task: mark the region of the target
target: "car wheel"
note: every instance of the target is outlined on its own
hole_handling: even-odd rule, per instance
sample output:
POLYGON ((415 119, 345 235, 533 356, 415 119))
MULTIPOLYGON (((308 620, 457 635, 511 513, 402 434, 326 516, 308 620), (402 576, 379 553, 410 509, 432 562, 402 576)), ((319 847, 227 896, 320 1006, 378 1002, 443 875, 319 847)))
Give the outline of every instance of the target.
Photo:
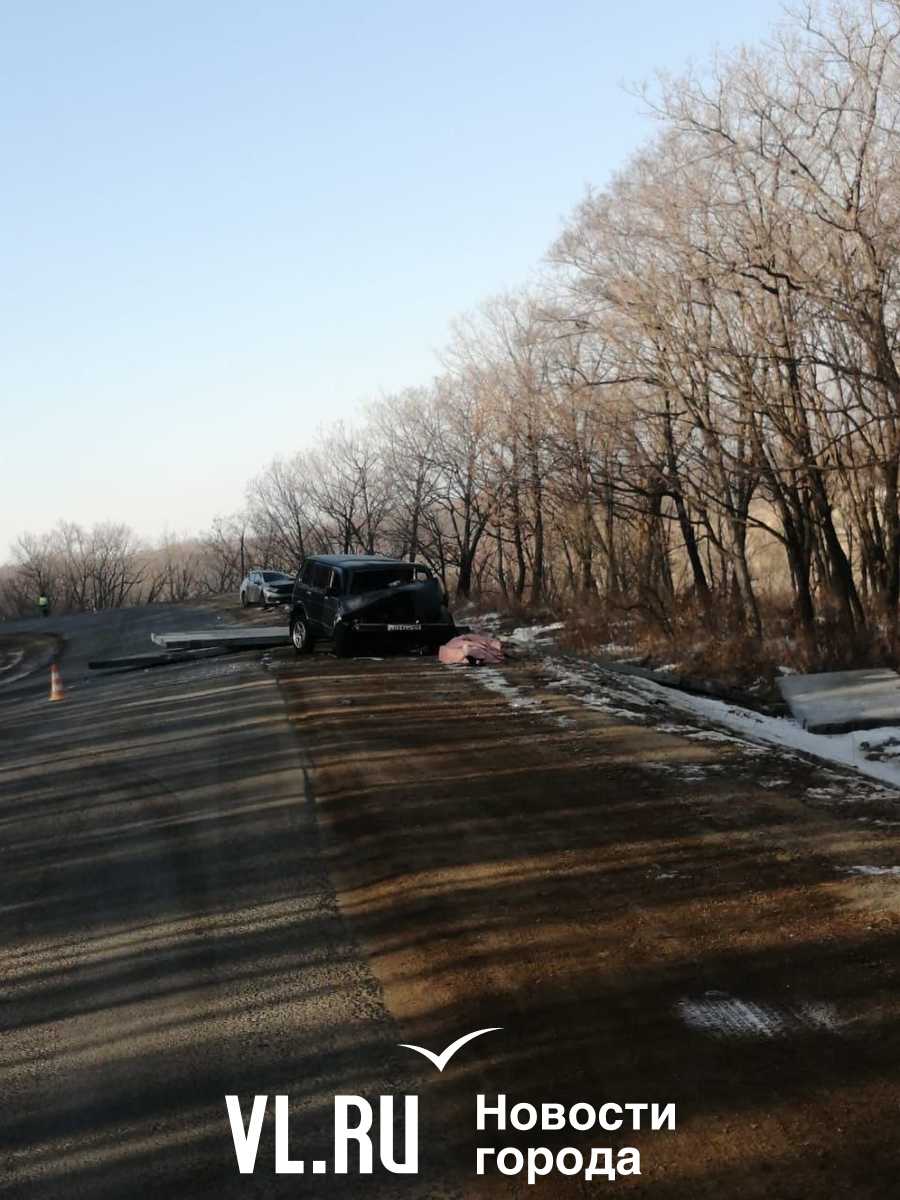
POLYGON ((335 655, 340 658, 344 658, 351 657, 354 652, 354 636, 352 631, 347 625, 341 625, 335 630, 334 637, 334 647, 335 655))
POLYGON ((246 594, 243 590, 240 593, 240 600, 241 608, 245 609, 249 606, 246 598, 246 594))
POLYGON ((298 616, 291 621, 290 630, 290 638, 295 650, 298 655, 311 653, 313 643, 305 617, 298 616))

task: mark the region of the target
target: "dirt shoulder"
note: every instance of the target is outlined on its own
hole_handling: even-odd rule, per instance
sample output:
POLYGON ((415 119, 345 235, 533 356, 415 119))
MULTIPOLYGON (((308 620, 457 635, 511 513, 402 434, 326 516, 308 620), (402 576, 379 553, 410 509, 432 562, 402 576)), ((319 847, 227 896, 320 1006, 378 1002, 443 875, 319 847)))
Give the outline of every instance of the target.
MULTIPOLYGON (((643 1177, 616 1181, 620 1189, 667 1198, 844 1195, 879 1198, 893 1194, 900 1155, 891 1119, 900 1098, 899 881, 891 875, 857 875, 854 866, 900 862, 891 816, 900 821, 894 794, 802 759, 673 718, 663 710, 650 719, 567 696, 539 662, 519 662, 493 673, 442 668, 432 660, 342 661, 320 654, 279 668, 291 718, 310 754, 315 801, 344 913, 363 942, 405 1040, 439 1049, 468 1030, 504 1027, 462 1053, 441 1077, 424 1065, 423 1104, 446 1131, 471 1180, 467 1195, 489 1194, 473 1180, 474 1145, 573 1145, 574 1134, 474 1134, 474 1093, 507 1092, 512 1102, 676 1102, 678 1132, 581 1135, 584 1146, 636 1145, 643 1151, 643 1177), (855 800, 850 820, 840 792, 855 800)), ((576 1195, 587 1185, 556 1176, 528 1190, 523 1179, 496 1179, 496 1194, 576 1195)))

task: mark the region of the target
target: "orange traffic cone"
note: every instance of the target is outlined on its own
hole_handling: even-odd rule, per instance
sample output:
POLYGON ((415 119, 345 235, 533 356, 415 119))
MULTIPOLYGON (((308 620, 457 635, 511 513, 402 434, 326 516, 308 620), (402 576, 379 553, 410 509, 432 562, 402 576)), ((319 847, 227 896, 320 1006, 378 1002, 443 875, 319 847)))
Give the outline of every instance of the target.
POLYGON ((51 665, 51 689, 49 699, 52 701, 60 701, 64 699, 64 692, 59 668, 55 660, 51 665))

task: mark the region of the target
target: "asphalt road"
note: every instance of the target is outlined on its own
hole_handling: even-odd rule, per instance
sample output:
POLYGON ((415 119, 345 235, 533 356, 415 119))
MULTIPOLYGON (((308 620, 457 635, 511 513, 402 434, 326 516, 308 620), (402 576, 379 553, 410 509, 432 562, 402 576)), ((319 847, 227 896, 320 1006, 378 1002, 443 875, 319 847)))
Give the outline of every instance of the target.
MULTIPOLYGON (((61 661, 66 700, 49 703, 47 670, 0 687, 0 1191, 4 1197, 53 1197, 359 1195, 360 1180, 274 1175, 273 1123, 267 1117, 254 1176, 238 1176, 223 1097, 286 1094, 291 1097, 291 1154, 331 1159, 333 1095, 404 1091, 406 1057, 377 985, 337 908, 307 797, 302 743, 286 721, 276 683, 255 654, 109 677, 87 671, 89 657, 150 650, 150 629, 197 627, 215 620, 206 610, 156 607, 5 625, 4 632, 56 631, 67 639, 61 661)), ((426 1187, 411 1177, 367 1180, 365 1195, 440 1195, 433 1172, 426 1187)))

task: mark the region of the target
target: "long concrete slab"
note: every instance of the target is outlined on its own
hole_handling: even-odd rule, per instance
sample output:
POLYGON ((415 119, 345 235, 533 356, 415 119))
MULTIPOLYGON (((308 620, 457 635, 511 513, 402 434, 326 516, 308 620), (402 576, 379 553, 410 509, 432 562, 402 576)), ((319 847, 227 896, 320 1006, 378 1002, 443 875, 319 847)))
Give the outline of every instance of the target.
POLYGON ((283 645, 289 641, 288 626, 256 626, 252 627, 222 626, 214 629, 196 630, 181 632, 150 633, 154 643, 170 650, 223 646, 239 649, 283 645))
POLYGON ((869 669, 786 676, 778 681, 778 686, 794 717, 807 730, 814 733, 833 734, 892 725, 900 726, 900 674, 889 668, 869 669))

